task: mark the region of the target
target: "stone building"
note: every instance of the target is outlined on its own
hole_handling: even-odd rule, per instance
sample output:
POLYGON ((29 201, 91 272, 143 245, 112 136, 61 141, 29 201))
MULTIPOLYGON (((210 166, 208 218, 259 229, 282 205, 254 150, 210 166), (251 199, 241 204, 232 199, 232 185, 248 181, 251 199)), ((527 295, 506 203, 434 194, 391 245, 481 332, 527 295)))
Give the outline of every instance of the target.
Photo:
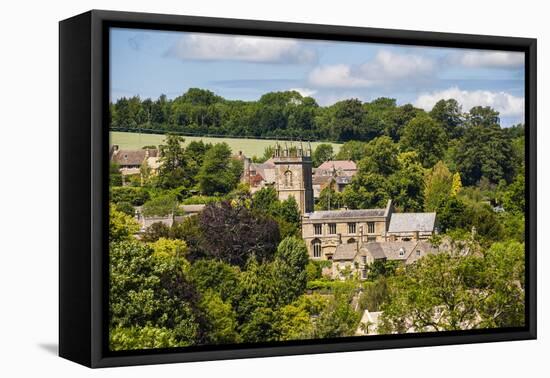
POLYGON ((427 240, 435 231, 436 213, 394 213, 391 199, 385 208, 381 209, 344 210, 319 211, 304 214, 302 221, 302 236, 307 246, 310 257, 314 259, 332 260, 338 245, 359 243, 360 247, 366 243, 392 241, 408 241, 427 240))
POLYGON ((297 200, 299 211, 303 214, 314 212, 314 202, 312 184, 312 169, 311 148, 305 149, 301 143, 297 146, 290 146, 290 149, 286 143, 284 148, 277 143, 274 153, 273 162, 275 166, 275 188, 277 191, 279 200, 283 201, 292 196, 297 200))
POLYGON ((404 264, 410 264, 429 254, 438 253, 441 248, 432 246, 430 242, 425 240, 412 240, 408 241, 383 241, 379 242, 343 244, 338 245, 332 259, 332 277, 336 279, 344 279, 349 275, 356 275, 361 279, 366 279, 368 273, 369 265, 378 260, 385 261, 398 261, 404 264))
POLYGON ((241 178, 241 182, 249 184, 251 193, 254 193, 262 188, 275 185, 276 179, 276 167, 272 158, 262 163, 256 163, 246 156, 243 161, 243 174, 241 178))
POLYGON ((136 175, 140 175, 140 168, 145 161, 152 171, 158 170, 160 155, 158 149, 147 149, 129 150, 119 149, 118 145, 113 145, 110 150, 109 155, 110 161, 118 165, 121 173, 123 176, 136 175))
POLYGON ((323 163, 317 168, 314 169, 313 177, 312 181, 313 185, 314 198, 319 198, 321 190, 331 185, 333 189, 339 192, 342 192, 346 186, 350 184, 353 177, 357 172, 357 167, 355 162, 350 160, 331 160, 323 163))

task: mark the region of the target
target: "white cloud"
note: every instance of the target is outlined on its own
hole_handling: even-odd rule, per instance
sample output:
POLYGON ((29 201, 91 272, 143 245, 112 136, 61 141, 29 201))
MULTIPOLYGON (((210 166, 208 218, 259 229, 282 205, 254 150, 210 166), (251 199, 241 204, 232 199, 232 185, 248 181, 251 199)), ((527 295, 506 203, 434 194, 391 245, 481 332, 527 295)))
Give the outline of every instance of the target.
POLYGON ((309 75, 309 83, 315 86, 322 87, 350 88, 355 87, 366 87, 371 86, 373 82, 357 75, 356 73, 352 72, 352 68, 348 65, 342 64, 332 65, 316 67, 309 75))
POLYGON ((434 68, 434 62, 430 59, 421 55, 409 54, 398 54, 383 50, 378 52, 375 58, 372 62, 367 62, 360 67, 360 71, 362 75, 373 80, 392 80, 406 78, 412 75, 421 76, 425 76, 433 72, 434 68))
POLYGON ((234 60, 252 62, 279 63, 310 63, 315 61, 317 57, 314 50, 303 48, 296 40, 278 38, 236 36, 230 36, 199 34, 191 34, 182 37, 177 43, 168 50, 167 55, 176 57, 183 60, 187 59, 192 60, 234 60))
POLYGON ((452 63, 458 64, 467 67, 473 68, 477 67, 496 68, 519 68, 524 66, 524 54, 520 52, 489 51, 488 51, 467 51, 465 52, 451 55, 450 59, 452 63))
POLYGON ((430 59, 419 55, 409 54, 397 54, 386 50, 382 50, 377 53, 373 60, 358 66, 354 66, 342 64, 317 67, 309 74, 309 81, 312 85, 320 87, 347 88, 354 88, 380 86, 388 84, 394 81, 406 78, 415 79, 429 76, 434 70, 434 62, 430 59))
POLYGON ((502 116, 519 116, 523 117, 525 108, 524 107, 525 102, 523 97, 517 97, 505 92, 495 92, 483 90, 469 91, 465 90, 461 90, 457 87, 453 87, 445 90, 421 94, 416 100, 414 105, 428 111, 432 109, 435 104, 442 99, 455 99, 462 105, 463 110, 467 111, 475 106, 490 106, 499 111, 502 116))
POLYGON ((306 88, 291 88, 290 91, 295 91, 299 93, 300 93, 301 96, 305 97, 309 97, 317 93, 317 91, 312 89, 306 88))

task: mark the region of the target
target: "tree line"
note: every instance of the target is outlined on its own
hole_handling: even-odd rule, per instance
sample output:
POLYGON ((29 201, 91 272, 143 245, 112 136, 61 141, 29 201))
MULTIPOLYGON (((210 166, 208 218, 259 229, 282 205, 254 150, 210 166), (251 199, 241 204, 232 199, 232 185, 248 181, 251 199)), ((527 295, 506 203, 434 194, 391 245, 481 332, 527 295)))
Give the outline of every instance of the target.
MULTIPOLYGON (((272 92, 266 93, 257 101, 228 100, 208 90, 196 88, 191 88, 186 92, 172 100, 163 95, 155 100, 149 98, 143 99, 137 96, 120 98, 110 104, 110 127, 118 130, 137 131, 144 129, 161 133, 174 132, 202 135, 221 135, 249 137, 288 138, 342 142, 351 140, 368 141, 380 136, 387 136, 397 142, 404 136, 405 126, 414 119, 416 123, 428 124, 425 133, 435 133, 434 137, 442 142, 460 138, 469 126, 487 126, 500 125, 499 113, 492 108, 477 106, 464 112, 454 99, 440 100, 429 113, 410 104, 398 106, 395 99, 387 98, 379 98, 369 102, 363 102, 357 99, 346 99, 329 106, 320 106, 313 97, 305 97, 296 91, 272 92)), ((413 138, 410 133, 407 138, 413 138)))

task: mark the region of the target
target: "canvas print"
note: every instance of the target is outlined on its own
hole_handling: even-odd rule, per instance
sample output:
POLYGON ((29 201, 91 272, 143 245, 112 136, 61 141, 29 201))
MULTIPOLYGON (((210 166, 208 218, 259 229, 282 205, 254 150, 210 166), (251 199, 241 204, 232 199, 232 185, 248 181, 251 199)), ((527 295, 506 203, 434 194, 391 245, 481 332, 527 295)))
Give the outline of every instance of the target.
POLYGON ((212 346, 274 345, 295 342, 441 332, 524 327, 525 315, 525 53, 501 51, 133 29, 111 28, 109 34, 110 115, 109 120, 109 350, 115 351, 212 346))

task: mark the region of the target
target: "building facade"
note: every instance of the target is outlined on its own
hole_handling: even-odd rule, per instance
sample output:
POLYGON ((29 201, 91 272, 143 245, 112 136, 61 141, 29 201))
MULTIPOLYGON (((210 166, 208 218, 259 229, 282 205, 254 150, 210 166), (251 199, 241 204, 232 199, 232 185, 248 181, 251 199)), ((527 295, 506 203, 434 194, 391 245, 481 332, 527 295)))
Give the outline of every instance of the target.
POLYGON ((411 240, 409 241, 387 241, 367 243, 342 244, 337 247, 332 260, 332 278, 337 279, 345 279, 349 276, 355 276, 360 279, 367 279, 369 266, 376 261, 397 261, 406 265, 414 263, 419 259, 429 254, 437 253, 441 250, 445 249, 447 245, 442 245, 438 247, 432 246, 430 242, 425 240, 411 240))
POLYGON ((366 243, 393 241, 410 241, 425 240, 431 237, 435 231, 436 213, 395 213, 390 199, 384 209, 341 210, 321 211, 304 214, 302 221, 302 236, 308 249, 309 254, 312 259, 325 260, 332 260, 338 246, 345 244, 361 246, 366 243))
POLYGON ((301 214, 311 213, 314 209, 314 201, 312 185, 312 168, 311 149, 304 149, 302 145, 281 148, 281 145, 277 144, 274 152, 273 163, 275 166, 275 188, 278 194, 279 200, 283 201, 292 196, 296 201, 301 214))

